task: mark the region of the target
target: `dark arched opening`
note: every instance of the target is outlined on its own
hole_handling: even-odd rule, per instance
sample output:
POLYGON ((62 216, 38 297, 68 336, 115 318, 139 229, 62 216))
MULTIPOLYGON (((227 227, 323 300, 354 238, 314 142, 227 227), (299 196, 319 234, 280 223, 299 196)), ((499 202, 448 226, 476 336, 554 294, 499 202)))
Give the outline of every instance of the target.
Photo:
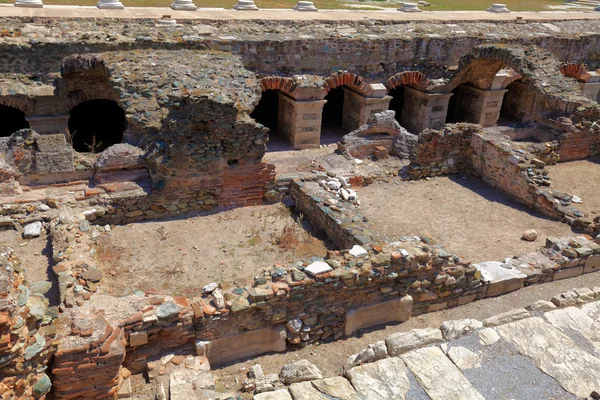
POLYGON ((325 97, 326 102, 323 108, 322 127, 326 128, 339 127, 341 128, 342 124, 344 101, 344 90, 341 86, 330 90, 325 97))
POLYGON ((395 111, 395 118, 398 123, 401 123, 401 114, 403 106, 404 98, 404 86, 399 86, 389 91, 389 96, 392 96, 392 99, 389 104, 389 109, 395 111))
POLYGON ((124 111, 115 101, 99 99, 84 102, 74 107, 70 112, 70 117, 68 123, 68 128, 71 135, 73 147, 77 152, 85 152, 98 153, 115 144, 122 142, 124 132, 127 128, 127 122, 124 111))
POLYGON ((31 127, 25 118, 25 114, 20 110, 16 108, 4 105, 0 105, 0 137, 8 137, 13 133, 21 129, 27 129, 31 127))
POLYGON ((330 90, 323 100, 328 101, 324 104, 321 125, 321 143, 326 144, 337 143, 343 135, 348 134, 348 129, 343 128, 344 100, 345 95, 343 87, 338 87, 330 90))
POLYGON ((507 91, 504 96, 500 113, 500 117, 499 124, 514 124, 522 121, 527 114, 531 113, 534 101, 534 95, 522 78, 511 83, 506 87, 507 91))
POLYGON ((458 106, 459 102, 458 99, 459 93, 458 87, 452 90, 452 95, 449 100, 447 114, 446 119, 446 123, 452 123, 465 122, 460 117, 460 110, 458 110, 458 106))
POLYGON ((278 118, 279 96, 276 90, 267 90, 262 93, 260 101, 250 116, 265 127, 269 128, 272 133, 277 131, 278 118))

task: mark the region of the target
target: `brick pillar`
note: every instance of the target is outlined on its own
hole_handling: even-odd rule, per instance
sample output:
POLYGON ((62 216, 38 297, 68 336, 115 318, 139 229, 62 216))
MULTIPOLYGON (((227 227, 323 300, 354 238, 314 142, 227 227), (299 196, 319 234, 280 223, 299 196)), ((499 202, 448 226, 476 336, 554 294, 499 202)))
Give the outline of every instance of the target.
POLYGON ((319 148, 320 143, 321 127, 323 107, 326 102, 325 100, 317 100, 297 101, 279 92, 278 115, 278 132, 286 137, 295 149, 319 148))
POLYGON ((342 127, 349 132, 353 131, 366 123, 371 116, 375 113, 388 110, 392 97, 385 94, 385 87, 381 84, 373 84, 374 89, 373 97, 366 97, 353 91, 349 88, 343 87, 344 91, 344 103, 343 110, 342 127))
POLYGON ((417 134, 426 128, 437 129, 441 129, 445 124, 448 108, 449 101, 453 93, 427 93, 408 86, 404 86, 404 95, 402 111, 400 117, 402 126, 412 133, 417 134))
POLYGON ((490 126, 495 126, 499 118, 504 95, 507 91, 506 89, 488 90, 484 90, 468 85, 460 85, 456 90, 455 113, 459 116, 459 120, 472 123, 479 124, 485 127, 490 126))
POLYGON ((30 126, 30 128, 40 134, 65 134, 68 130, 68 124, 69 114, 62 114, 60 115, 45 115, 27 116, 26 119, 30 126))

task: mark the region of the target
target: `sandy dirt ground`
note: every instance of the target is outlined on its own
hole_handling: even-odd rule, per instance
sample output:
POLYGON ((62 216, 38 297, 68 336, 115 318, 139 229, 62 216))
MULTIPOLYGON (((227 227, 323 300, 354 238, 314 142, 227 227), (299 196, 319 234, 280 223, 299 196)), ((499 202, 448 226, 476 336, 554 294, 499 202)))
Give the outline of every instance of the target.
POLYGON ((403 235, 427 235, 450 251, 473 262, 496 260, 501 262, 504 258, 536 251, 544 242, 547 236, 569 236, 574 234, 568 225, 544 217, 491 188, 476 178, 470 177, 464 179, 460 176, 451 176, 415 181, 402 181, 396 177, 387 184, 377 183, 358 189, 358 195, 361 202, 362 211, 369 219, 371 225, 392 241, 403 235), (535 242, 528 242, 521 240, 522 233, 528 229, 535 229, 539 236, 535 242))
MULTIPOLYGON (((154 289, 164 294, 194 296, 199 294, 203 286, 209 283, 224 281, 231 285, 244 286, 253 282, 253 278, 277 263, 289 263, 299 259, 307 259, 313 256, 324 256, 326 251, 324 242, 312 236, 296 222, 287 208, 281 204, 240 208, 228 211, 194 217, 189 219, 138 223, 121 226, 114 226, 110 234, 99 238, 96 246, 98 263, 104 273, 103 286, 110 293, 117 296, 131 294, 133 289, 147 290, 154 289), (288 249, 278 243, 286 226, 293 226, 296 242, 292 248, 288 249)), ((311 228, 304 222, 305 227, 311 228)))
POLYGON ((552 184, 551 188, 569 193, 578 196, 582 199, 582 203, 574 205, 588 216, 594 219, 600 212, 600 157, 591 159, 561 163, 547 167, 552 184))
POLYGON ((307 359, 316 365, 323 373, 325 377, 340 375, 342 371, 342 367, 348 356, 356 353, 371 344, 386 338, 389 334, 430 327, 439 327, 442 322, 455 319, 472 318, 482 320, 489 317, 518 308, 522 308, 539 300, 549 300, 557 294, 579 287, 592 287, 600 285, 600 273, 585 274, 574 278, 538 285, 529 286, 512 293, 498 297, 481 300, 462 306, 438 312, 425 314, 411 319, 401 324, 375 327, 367 331, 361 332, 356 336, 342 340, 321 344, 313 344, 299 350, 266 355, 228 366, 213 368, 213 372, 227 390, 237 389, 239 384, 243 381, 250 366, 260 364, 266 374, 271 373, 279 373, 283 365, 302 359, 307 359))

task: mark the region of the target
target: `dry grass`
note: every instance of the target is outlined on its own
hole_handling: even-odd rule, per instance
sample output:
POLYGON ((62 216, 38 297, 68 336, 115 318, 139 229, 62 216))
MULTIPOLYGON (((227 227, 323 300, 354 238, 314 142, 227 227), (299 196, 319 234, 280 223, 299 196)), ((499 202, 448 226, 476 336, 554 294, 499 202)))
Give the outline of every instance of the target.
POLYGON ((280 236, 275 240, 277 245, 286 250, 290 250, 294 249, 298 246, 299 240, 298 238, 299 234, 298 230, 300 230, 295 222, 290 222, 285 225, 280 236))
MULTIPOLYGON (((492 0, 473 0, 466 2, 462 0, 431 0, 432 6, 422 8, 427 11, 450 11, 473 10, 486 10, 491 4, 492 0)), ((559 5, 564 4, 564 0, 506 0, 504 2, 510 10, 517 11, 535 11, 548 10, 547 5, 559 5)), ((330 0, 315 0, 314 3, 317 8, 322 9, 357 9, 348 6, 348 4, 375 5, 381 7, 385 7, 398 8, 398 4, 390 3, 383 1, 375 1, 371 3, 347 3, 342 1, 330 0)), ((172 4, 174 0, 123 0, 124 6, 139 7, 168 7, 172 4)), ((254 0, 259 8, 277 8, 288 9, 297 4, 297 0, 254 0)), ((196 0, 195 3, 198 7, 207 8, 232 8, 237 2, 237 0, 196 0)), ((43 0, 45 5, 69 5, 92 6, 97 5, 97 0, 43 0)), ((0 0, 0 3, 14 3, 14 0, 0 0)))

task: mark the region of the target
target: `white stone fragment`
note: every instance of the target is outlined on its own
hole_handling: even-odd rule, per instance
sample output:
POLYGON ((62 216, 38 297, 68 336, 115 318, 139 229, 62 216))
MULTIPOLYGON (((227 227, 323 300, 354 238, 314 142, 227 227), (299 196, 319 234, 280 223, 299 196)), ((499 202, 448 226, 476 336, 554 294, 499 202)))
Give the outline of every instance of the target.
POLYGON ((369 252, 362 247, 358 245, 354 245, 350 251, 349 250, 349 254, 355 257, 363 257, 367 255, 368 253, 369 252))
POLYGON ((23 233, 23 237, 26 238, 35 238, 40 236, 41 234, 42 224, 40 221, 36 221, 25 225, 23 233))
POLYGON ((496 331, 492 328, 485 328, 479 331, 478 332, 479 340, 481 344, 485 346, 495 344, 499 339, 500 341, 500 337, 496 331))
POLYGON ((464 347, 459 346, 455 346, 450 348, 447 354, 454 364, 462 370, 474 368, 478 368, 481 366, 480 359, 479 355, 475 353, 464 347))
POLYGON ((211 293, 218 288, 218 284, 213 282, 207 285, 202 288, 202 294, 209 294, 211 293))
POLYGON ((259 9, 255 4, 253 0, 238 0, 238 2, 233 8, 234 10, 243 11, 258 11, 259 9))
POLYGON ((113 9, 122 10, 124 9, 124 5, 118 0, 100 0, 97 4, 97 8, 102 9, 113 9))
POLYGON ((406 2, 402 4, 402 5, 398 10, 398 11, 407 12, 421 12, 423 11, 419 9, 416 3, 406 2))
POLYGON ((172 10, 192 11, 196 11, 198 7, 194 4, 192 0, 176 0, 171 6, 172 10))
POLYGON ((332 268, 326 263, 322 261, 317 261, 315 262, 314 262, 304 269, 304 273, 305 272, 313 276, 314 276, 332 271, 332 268))
POLYGON ((509 11, 511 10, 507 9, 506 4, 497 3, 493 3, 491 7, 486 10, 489 12, 502 13, 506 13, 511 12, 509 11))
POLYGON ((314 5, 312 1, 298 1, 298 3, 296 6, 292 7, 293 10, 300 11, 318 11, 318 10, 314 5))
POLYGON ((327 182, 327 187, 331 190, 337 191, 338 190, 342 187, 342 183, 336 180, 331 180, 327 182))
POLYGON ((451 320, 443 322, 440 329, 443 335, 446 340, 452 340, 457 339, 466 334, 477 330, 483 328, 483 323, 477 320, 473 319, 463 319, 459 320, 451 320))
POLYGON ((43 4, 41 0, 16 0, 14 6, 17 7, 40 8, 43 8, 43 4))

